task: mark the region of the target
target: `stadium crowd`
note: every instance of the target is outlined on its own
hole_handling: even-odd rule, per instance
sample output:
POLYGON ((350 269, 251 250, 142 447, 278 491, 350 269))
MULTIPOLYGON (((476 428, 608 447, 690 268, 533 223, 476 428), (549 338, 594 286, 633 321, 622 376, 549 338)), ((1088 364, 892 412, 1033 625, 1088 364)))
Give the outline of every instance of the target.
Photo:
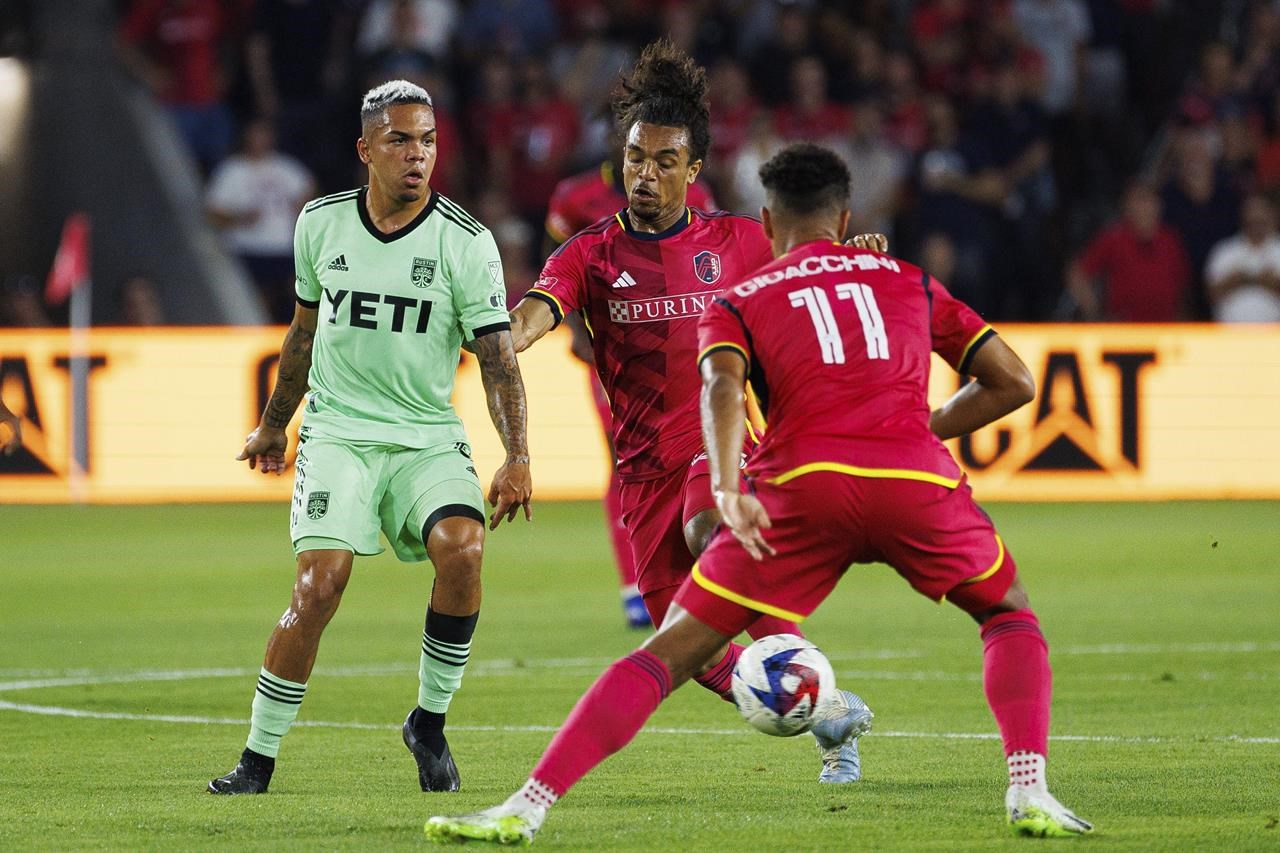
MULTIPOLYGON (((432 185, 478 215, 499 241, 511 290, 523 293, 540 264, 547 201, 559 179, 609 160, 611 122, 606 105, 618 72, 649 39, 665 32, 710 70, 714 145, 702 176, 723 208, 754 213, 761 201, 755 170, 785 142, 808 138, 843 154, 854 174, 852 230, 887 233, 894 253, 919 262, 991 320, 1280 320, 1280 246, 1274 210, 1280 191, 1280 4, 1273 0, 1166 2, 1158 0, 671 0, 657 4, 640 0, 119 0, 118 51, 123 65, 169 111, 209 182, 206 211, 264 292, 275 320, 287 321, 291 249, 286 226, 307 198, 364 183, 351 167, 352 105, 372 85, 397 76, 420 83, 435 97, 441 157, 432 185)), ((7 286, 0 321, 15 326, 41 320, 20 280, 7 286)))

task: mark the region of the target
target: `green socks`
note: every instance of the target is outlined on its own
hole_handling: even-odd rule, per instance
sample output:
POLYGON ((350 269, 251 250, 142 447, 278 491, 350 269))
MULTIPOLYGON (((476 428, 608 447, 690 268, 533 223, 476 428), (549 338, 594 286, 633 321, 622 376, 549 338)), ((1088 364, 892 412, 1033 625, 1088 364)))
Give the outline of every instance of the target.
POLYGON ((262 667, 252 705, 251 728, 246 747, 259 754, 274 758, 278 755, 280 742, 296 718, 307 686, 274 676, 262 667))
POLYGON ((453 696, 460 686, 470 651, 472 637, 478 618, 478 612, 464 617, 439 614, 428 607, 420 661, 420 682, 418 704, 424 710, 441 714, 446 712, 453 696))

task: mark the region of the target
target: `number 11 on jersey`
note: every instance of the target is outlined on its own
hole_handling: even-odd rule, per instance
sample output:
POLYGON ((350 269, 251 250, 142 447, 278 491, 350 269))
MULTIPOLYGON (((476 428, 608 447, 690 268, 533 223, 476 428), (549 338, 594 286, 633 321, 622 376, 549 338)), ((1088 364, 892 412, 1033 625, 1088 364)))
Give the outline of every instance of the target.
MULTIPOLYGON (((846 359, 842 340, 826 291, 817 287, 808 287, 788 293, 791 306, 808 308, 822 352, 824 364, 844 364, 846 359)), ((834 286, 838 299, 853 300, 861 321, 868 359, 888 359, 888 345, 885 327, 873 291, 869 285, 857 283, 845 283, 834 286)))

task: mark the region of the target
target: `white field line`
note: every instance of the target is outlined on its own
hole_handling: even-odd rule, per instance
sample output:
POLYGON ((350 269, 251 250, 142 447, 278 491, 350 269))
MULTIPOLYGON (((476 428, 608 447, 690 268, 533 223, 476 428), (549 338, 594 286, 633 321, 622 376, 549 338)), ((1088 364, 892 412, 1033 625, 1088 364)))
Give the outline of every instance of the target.
MULTIPOLYGON (((249 719, 88 711, 80 709, 16 703, 0 700, 0 709, 47 716, 207 725, 249 725, 249 719)), ((1049 739, 1061 742, 1148 744, 1206 743, 1280 744, 1280 737, 1244 737, 1236 735, 1186 738, 1155 736, 1104 736, 1058 735, 1049 739)), ((998 740, 1000 736, 993 732, 928 732, 874 731, 874 737, 958 740, 998 740)), ((749 728, 721 729, 670 727, 647 727, 641 731, 646 734, 699 736, 756 736, 749 728)), ((293 726, 355 730, 397 731, 400 724, 380 724, 307 720, 297 720, 293 726)), ((551 733, 558 730, 557 726, 544 725, 504 726, 484 726, 450 725, 450 731, 517 733, 551 733)))
MULTIPOLYGON (((146 671, 130 673, 98 674, 88 673, 48 678, 0 682, 0 692, 56 687, 176 681, 226 677, 249 677, 257 672, 247 668, 212 668, 206 669, 146 671)), ((248 725, 248 719, 181 715, 145 714, 125 712, 91 711, 60 706, 38 705, 0 700, 0 709, 45 716, 208 725, 248 725)), ((1186 738, 1161 737, 1058 735, 1052 740, 1091 743, 1169 743, 1198 742, 1262 744, 1280 744, 1280 737, 1244 737, 1237 735, 1186 738)), ((547 659, 527 662, 495 661, 475 667, 495 674, 533 668, 601 665, 602 659, 547 659)), ((415 670, 406 665, 386 664, 329 668, 322 671, 326 676, 359 677, 409 673, 415 670)), ((995 733, 922 732, 877 731, 879 737, 967 740, 971 739, 992 740, 1000 737, 995 733)), ((976 681, 976 676, 947 673, 889 673, 872 671, 864 673, 840 673, 854 678, 908 678, 912 680, 962 679, 976 681)), ((740 736, 752 733, 746 729, 711 729, 651 727, 642 731, 653 734, 708 736, 740 736)), ((393 730, 395 725, 308 720, 298 720, 296 726, 356 730, 393 730)), ((497 732, 554 732, 558 727, 543 725, 515 726, 463 726, 451 726, 456 731, 497 732)), ((1150 674, 1123 674, 1126 680, 1154 680, 1150 674)), ((1246 673, 1245 677, 1270 678, 1273 674, 1246 673)), ((1213 672, 1198 675, 1215 677, 1213 672)))
MULTIPOLYGON (((1050 646, 1050 654, 1055 657, 1064 654, 1168 654, 1189 653, 1250 654, 1260 652, 1280 652, 1280 642, 1237 642, 1233 643, 1102 643, 1095 646, 1050 646)), ((574 667, 605 667, 614 660, 608 657, 553 657, 534 660, 509 660, 476 661, 467 668, 468 673, 489 670, 501 671, 529 669, 570 669, 574 667)), ((827 655, 833 661, 877 661, 910 660, 928 655, 919 649, 879 648, 853 652, 837 652, 827 655)), ((0 668, 0 678, 77 678, 100 675, 98 670, 69 669, 65 670, 24 668, 8 669, 0 668)), ((366 668, 366 675, 393 674, 407 669, 393 665, 366 668)), ((321 674, 346 674, 357 667, 338 667, 332 670, 320 668, 321 674)), ((241 674, 242 670, 219 670, 228 675, 241 674)), ((0 690, 19 689, 0 683, 0 690)))

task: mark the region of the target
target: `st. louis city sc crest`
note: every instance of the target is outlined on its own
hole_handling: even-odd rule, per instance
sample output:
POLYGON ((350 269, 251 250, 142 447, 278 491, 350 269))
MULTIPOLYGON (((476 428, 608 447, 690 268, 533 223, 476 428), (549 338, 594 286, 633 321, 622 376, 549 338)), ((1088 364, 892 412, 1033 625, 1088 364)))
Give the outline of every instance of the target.
POLYGON ((708 251, 703 251, 694 256, 693 263, 696 276, 705 283, 712 284, 719 280, 722 270, 721 260, 718 254, 708 251))

